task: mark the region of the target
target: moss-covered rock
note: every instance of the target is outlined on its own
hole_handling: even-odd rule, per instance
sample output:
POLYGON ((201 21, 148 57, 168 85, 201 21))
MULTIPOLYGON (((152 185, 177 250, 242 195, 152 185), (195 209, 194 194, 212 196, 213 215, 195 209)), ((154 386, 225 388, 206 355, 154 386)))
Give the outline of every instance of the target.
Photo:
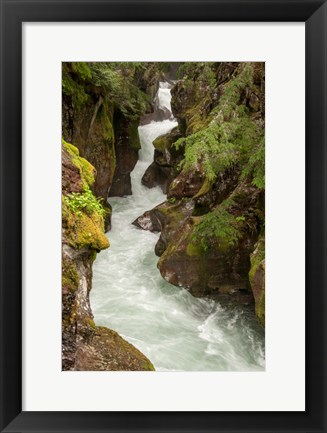
POLYGON ((90 189, 94 182, 95 168, 85 159, 80 157, 78 149, 73 145, 63 141, 63 161, 66 163, 63 166, 63 177, 66 183, 63 183, 64 191, 62 203, 62 214, 63 242, 77 249, 87 248, 98 251, 109 247, 109 243, 104 233, 104 218, 105 212, 99 201, 95 198, 90 189), (74 174, 73 178, 74 182, 69 182, 72 171, 74 174), (74 172, 71 167, 76 167, 74 172))
POLYGON ((97 197, 101 197, 106 201, 108 196, 108 192, 114 175, 116 162, 115 155, 113 123, 113 105, 104 93, 102 89, 93 84, 89 81, 81 81, 78 83, 76 76, 72 71, 69 75, 70 79, 79 85, 87 97, 82 104, 78 104, 74 103, 74 96, 63 92, 62 114, 63 136, 66 141, 72 143, 78 148, 80 155, 93 165, 96 171, 95 180, 92 187, 94 193, 97 197))
POLYGON ((154 367, 150 361, 136 348, 121 337, 116 332, 103 327, 96 327, 92 337, 79 346, 76 355, 76 360, 75 369, 82 371, 155 371, 154 367))
POLYGON ((250 268, 250 255, 258 238, 261 220, 260 209, 260 191, 246 182, 242 182, 233 192, 228 199, 212 210, 212 217, 208 218, 210 213, 194 217, 194 200, 188 201, 193 204, 192 210, 182 218, 179 212, 175 212, 174 217, 165 217, 168 222, 162 229, 166 242, 158 263, 158 267, 163 277, 172 284, 186 288, 195 296, 215 295, 227 293, 231 294, 251 290, 248 275, 250 268), (223 213, 219 216, 220 209, 223 213))
POLYGON ((92 164, 84 158, 80 157, 79 151, 77 147, 63 140, 62 142, 64 149, 68 152, 71 157, 71 163, 78 168, 81 177, 82 183, 82 188, 84 189, 88 187, 92 186, 95 180, 96 171, 92 164))
POLYGON ((174 237, 176 232, 179 232, 186 220, 192 215, 194 204, 191 200, 177 200, 172 203, 167 201, 146 212, 135 220, 133 224, 145 230, 154 231, 160 231, 161 233, 158 241, 155 247, 155 252, 157 256, 161 256, 170 242, 174 237))
POLYGON ((254 252, 251 255, 251 267, 249 273, 249 277, 253 294, 255 301, 255 310, 260 324, 264 327, 265 325, 265 243, 264 238, 262 235, 257 242, 254 252))
POLYGON ((63 293, 73 293, 77 291, 79 279, 79 275, 77 271, 75 263, 67 257, 63 255, 62 260, 62 289, 63 293))
POLYGON ((113 122, 115 135, 115 145, 116 165, 113 180, 109 192, 109 196, 119 196, 132 195, 130 174, 136 165, 138 158, 138 151, 141 147, 138 132, 139 119, 130 119, 117 109, 114 114, 113 122))
POLYGON ((181 148, 177 150, 174 145, 174 144, 181 136, 178 128, 175 128, 169 133, 156 138, 153 143, 155 149, 153 162, 147 169, 142 178, 142 183, 149 188, 152 188, 156 186, 160 186, 164 193, 167 193, 170 184, 177 172, 176 168, 183 157, 183 151, 181 148))
POLYGON ((222 242, 216 241, 212 242, 210 249, 205 250, 193 239, 194 228, 198 222, 198 218, 191 217, 175 235, 160 258, 158 264, 160 272, 164 279, 174 285, 186 288, 195 296, 199 297, 208 295, 227 294, 233 295, 240 291, 249 291, 248 271, 250 266, 249 255, 250 245, 248 239, 244 238, 239 241, 237 245, 232 245, 222 242))
POLYGON ((104 220, 102 215, 100 215, 95 211, 90 215, 81 211, 77 216, 67 205, 63 204, 63 227, 65 231, 65 241, 71 246, 76 249, 89 248, 98 251, 109 247, 109 242, 104 233, 104 220))

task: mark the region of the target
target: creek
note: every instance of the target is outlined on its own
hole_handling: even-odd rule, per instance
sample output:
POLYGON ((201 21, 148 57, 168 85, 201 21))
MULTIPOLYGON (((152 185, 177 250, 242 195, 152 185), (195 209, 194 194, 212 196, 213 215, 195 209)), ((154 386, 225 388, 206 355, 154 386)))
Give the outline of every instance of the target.
MULTIPOLYGON (((145 171, 153 160, 154 149, 152 143, 155 138, 168 132, 178 124, 173 118, 164 121, 150 123, 139 127, 139 134, 142 148, 139 152, 139 159, 131 175, 132 185, 132 195, 125 197, 110 197, 112 208, 112 229, 108 234, 110 248, 99 253, 93 265, 93 287, 90 293, 91 306, 96 324, 113 329, 147 356, 158 371, 256 371, 265 369, 264 332, 258 324, 252 307, 223 304, 211 299, 195 298, 186 290, 169 284, 162 278, 156 266, 158 259, 153 250, 160 234, 141 230, 131 224, 142 213, 167 200, 159 187, 149 189, 141 184, 141 179, 145 171)), ((161 83, 157 95, 160 108, 170 109, 170 90, 167 83, 161 83)))

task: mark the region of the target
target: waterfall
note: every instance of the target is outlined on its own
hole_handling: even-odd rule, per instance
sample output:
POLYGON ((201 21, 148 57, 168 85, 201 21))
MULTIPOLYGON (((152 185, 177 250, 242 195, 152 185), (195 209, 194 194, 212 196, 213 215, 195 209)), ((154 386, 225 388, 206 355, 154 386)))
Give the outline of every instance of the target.
MULTIPOLYGON (((170 285, 161 276, 156 266, 158 260, 153 249, 160 235, 139 229, 130 223, 145 211, 164 201, 166 197, 159 187, 149 189, 141 184, 141 179, 146 169, 153 160, 154 149, 152 143, 155 138, 168 132, 178 124, 172 117, 170 119, 139 126, 139 134, 142 148, 139 153, 139 159, 131 175, 133 195, 126 197, 114 197, 109 199, 113 209, 112 222, 112 229, 108 234, 110 241, 110 248, 98 254, 93 267, 93 288, 90 293, 90 300, 96 324, 109 327, 114 330, 144 353, 154 365, 157 371, 240 371, 261 370, 265 369, 264 334, 257 322, 251 308, 224 306, 212 300, 195 298, 185 289, 170 285)), ((159 107, 171 111, 170 102, 170 84, 161 82, 157 94, 159 107)))

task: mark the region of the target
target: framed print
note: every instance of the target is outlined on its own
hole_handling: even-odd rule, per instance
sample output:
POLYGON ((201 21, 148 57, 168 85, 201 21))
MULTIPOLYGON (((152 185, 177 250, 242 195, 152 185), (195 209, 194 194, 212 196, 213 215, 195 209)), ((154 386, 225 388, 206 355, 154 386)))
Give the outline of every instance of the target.
POLYGON ((27 2, 2 1, 1 167, 1 431, 113 431, 322 432, 326 431, 326 310, 325 282, 326 8, 325 1, 276 1, 140 2, 43 1, 27 2))

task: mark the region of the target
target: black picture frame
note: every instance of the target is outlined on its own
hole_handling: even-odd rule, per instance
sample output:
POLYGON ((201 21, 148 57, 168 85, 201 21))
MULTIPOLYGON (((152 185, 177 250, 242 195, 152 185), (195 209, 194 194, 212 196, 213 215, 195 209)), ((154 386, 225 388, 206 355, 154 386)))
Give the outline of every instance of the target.
POLYGON ((1 432, 181 432, 326 432, 327 393, 326 286, 326 116, 327 5, 325 0, 178 0, 174 1, 90 0, 1 0, 1 153, 0 157, 1 203, 0 225, 1 233, 0 265, 1 289, 0 306, 1 310, 0 399, 1 404, 0 425, 1 432), (22 22, 88 22, 121 21, 177 21, 264 22, 305 22, 306 32, 306 192, 306 412, 22 412, 22 171, 22 22))

